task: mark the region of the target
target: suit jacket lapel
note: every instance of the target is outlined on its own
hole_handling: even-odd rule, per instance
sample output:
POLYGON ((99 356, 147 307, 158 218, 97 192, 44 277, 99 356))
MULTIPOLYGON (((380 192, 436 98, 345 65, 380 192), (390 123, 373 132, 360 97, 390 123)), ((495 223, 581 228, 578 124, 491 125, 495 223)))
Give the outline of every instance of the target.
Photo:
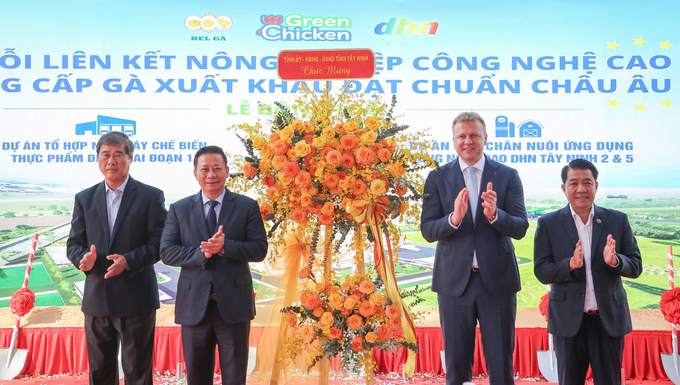
MULTIPOLYGON (((600 238, 603 233, 604 222, 605 222, 604 212, 594 205, 594 211, 592 227, 591 257, 591 262, 596 255, 597 246, 600 238)), ((603 257, 601 254, 600 256, 603 261, 603 257)))
MULTIPOLYGON (((220 213, 218 219, 218 225, 226 225, 227 220, 230 218, 236 206, 233 204, 234 194, 225 188, 225 195, 221 207, 220 213)), ((223 228, 223 232, 227 232, 225 228, 223 228)))
POLYGON ((482 204, 481 193, 486 191, 486 187, 489 182, 494 182, 498 173, 498 169, 496 164, 492 161, 486 155, 484 170, 482 174, 481 182, 479 188, 478 206, 476 212, 475 225, 485 218, 483 218, 483 209, 482 204))
POLYGON ((108 246, 110 243, 110 231, 108 223, 107 207, 106 198, 106 190, 105 181, 100 183, 95 192, 95 204, 98 215, 106 243, 108 246))
POLYGON ((562 209, 561 216, 562 223, 566 233, 569 239, 572 243, 574 249, 579 240, 579 238, 575 223, 574 222, 569 205, 567 205, 562 209))
POLYGON ((111 244, 117 233, 122 223, 134 200, 136 195, 137 182, 130 176, 124 191, 114 225, 113 231, 111 237, 109 244, 111 244))
POLYGON ((214 234, 210 234, 206 220, 204 209, 204 205, 202 199, 202 194, 200 190, 197 195, 194 196, 193 201, 193 206, 191 210, 191 214, 193 217, 193 221, 195 225, 200 231, 202 235, 204 240, 211 238, 214 234))

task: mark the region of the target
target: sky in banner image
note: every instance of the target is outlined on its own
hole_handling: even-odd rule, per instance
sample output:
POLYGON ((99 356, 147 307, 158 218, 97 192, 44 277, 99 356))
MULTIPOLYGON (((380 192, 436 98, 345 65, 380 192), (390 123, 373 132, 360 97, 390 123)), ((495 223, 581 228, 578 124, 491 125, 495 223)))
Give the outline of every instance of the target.
MULTIPOLYGON (((93 145, 103 133, 119 129, 129 134, 137 147, 130 175, 165 191, 168 203, 199 190, 192 173, 192 156, 201 145, 218 144, 233 154, 243 154, 242 146, 227 128, 240 123, 266 122, 275 100, 292 106, 300 84, 278 79, 276 57, 281 50, 370 48, 376 55, 375 77, 351 82, 351 91, 387 100, 395 93, 400 122, 419 129, 428 128, 436 143, 433 153, 442 164, 455 159, 451 128, 452 119, 461 111, 477 110, 486 120, 488 136, 487 155, 520 171, 531 217, 566 204, 560 188, 559 169, 571 159, 583 156, 596 164, 601 173, 597 203, 621 209, 640 220, 638 236, 649 236, 649 247, 663 247, 659 239, 675 241, 680 235, 676 222, 680 220, 680 132, 677 128, 680 103, 675 83, 679 77, 680 28, 676 21, 680 6, 676 1, 371 1, 320 2, 312 1, 249 1, 247 6, 235 1, 41 1, 0 3, 0 229, 0 267, 22 260, 8 245, 35 228, 49 229, 57 248, 69 232, 51 228, 69 222, 75 192, 101 181, 93 145)), ((67 305, 77 292, 77 277, 56 288, 67 305)), ((529 237, 516 246, 530 262, 533 239, 529 237)), ((47 263, 46 267, 66 276, 65 267, 47 263)), ((655 275, 643 284, 662 288, 655 275)), ((332 89, 339 90, 346 81, 332 80, 332 89)), ((172 272, 159 272, 159 279, 172 280, 172 272)), ((309 82, 320 91, 325 82, 309 82)), ((0 305, 8 294, 0 290, 0 305)))

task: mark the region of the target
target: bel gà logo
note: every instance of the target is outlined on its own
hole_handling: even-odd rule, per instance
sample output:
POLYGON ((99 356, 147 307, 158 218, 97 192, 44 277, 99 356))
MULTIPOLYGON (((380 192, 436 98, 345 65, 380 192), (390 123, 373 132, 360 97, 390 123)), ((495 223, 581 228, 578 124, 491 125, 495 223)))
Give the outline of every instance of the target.
POLYGON ((215 29, 222 31, 226 31, 232 27, 233 23, 230 17, 226 16, 215 16, 211 14, 207 13, 205 16, 201 17, 194 15, 192 15, 186 18, 184 23, 187 29, 194 31, 201 29, 206 32, 211 32, 215 29))
POLYGON ((262 15, 260 19, 263 25, 256 33, 264 39, 271 41, 351 41, 351 32, 347 29, 351 27, 351 20, 346 17, 310 17, 297 14, 291 14, 286 16, 278 15, 262 15))

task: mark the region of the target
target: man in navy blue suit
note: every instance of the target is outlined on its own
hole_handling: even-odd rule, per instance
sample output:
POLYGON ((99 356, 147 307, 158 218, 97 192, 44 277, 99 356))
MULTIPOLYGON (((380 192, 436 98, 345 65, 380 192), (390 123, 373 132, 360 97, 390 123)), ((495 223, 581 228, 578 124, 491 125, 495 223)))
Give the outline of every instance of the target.
POLYGON ((543 284, 552 284, 549 300, 548 331, 554 335, 560 385, 583 385, 588 368, 591 364, 595 385, 621 385, 621 366, 624 343, 624 335, 632 331, 631 321, 626 293, 622 284, 621 277, 637 278, 643 272, 640 252, 625 213, 600 207, 593 204, 598 186, 598 171, 592 163, 583 159, 575 159, 562 169, 562 188, 569 202, 564 208, 539 218, 535 236, 534 257, 534 273, 543 284))
POLYGON ((137 181, 128 174, 133 158, 134 144, 124 133, 112 131, 100 137, 96 147, 98 165, 106 180, 76 194, 71 228, 67 244, 67 254, 70 261, 86 274, 82 308, 85 318, 85 332, 87 347, 90 384, 118 385, 118 353, 119 341, 121 346, 122 365, 126 384, 152 385, 154 338, 156 309, 160 306, 156 276, 153 265, 159 260, 160 239, 167 213, 164 206, 164 195, 162 191, 137 181))
POLYGON ((521 239, 527 231, 528 223, 521 181, 516 170, 489 159, 483 152, 487 137, 485 124, 479 113, 463 112, 453 120, 453 139, 458 159, 430 172, 425 183, 421 222, 421 233, 428 242, 438 241, 433 271, 432 290, 437 292, 440 317, 445 344, 446 380, 448 385, 459 385, 472 379, 476 327, 478 320, 481 331, 483 348, 491 385, 505 385, 514 383, 513 359, 516 306, 516 294, 521 288, 518 268, 511 239, 521 239))
POLYGON ((249 262, 261 262, 266 256, 268 246, 266 232, 257 202, 250 198, 231 192, 224 187, 229 172, 226 155, 220 147, 209 146, 199 149, 194 158, 194 174, 201 188, 198 193, 180 200, 171 205, 161 240, 161 260, 169 265, 182 267, 178 281, 175 311, 175 322, 182 325, 182 341, 189 385, 212 384, 215 364, 215 346, 218 345, 223 384, 245 384, 247 367, 250 324, 255 315, 254 295, 249 262))

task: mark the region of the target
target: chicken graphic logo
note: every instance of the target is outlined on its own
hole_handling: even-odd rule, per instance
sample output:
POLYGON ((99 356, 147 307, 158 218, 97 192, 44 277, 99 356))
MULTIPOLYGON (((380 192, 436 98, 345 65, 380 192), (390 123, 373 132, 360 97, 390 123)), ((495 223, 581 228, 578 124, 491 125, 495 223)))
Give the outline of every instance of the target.
POLYGON ((201 17, 194 15, 192 15, 186 18, 184 23, 187 29, 194 31, 201 29, 206 32, 211 32, 215 29, 222 31, 226 31, 232 27, 233 23, 230 17, 226 16, 221 16, 217 17, 211 14, 207 13, 205 16, 201 17))

